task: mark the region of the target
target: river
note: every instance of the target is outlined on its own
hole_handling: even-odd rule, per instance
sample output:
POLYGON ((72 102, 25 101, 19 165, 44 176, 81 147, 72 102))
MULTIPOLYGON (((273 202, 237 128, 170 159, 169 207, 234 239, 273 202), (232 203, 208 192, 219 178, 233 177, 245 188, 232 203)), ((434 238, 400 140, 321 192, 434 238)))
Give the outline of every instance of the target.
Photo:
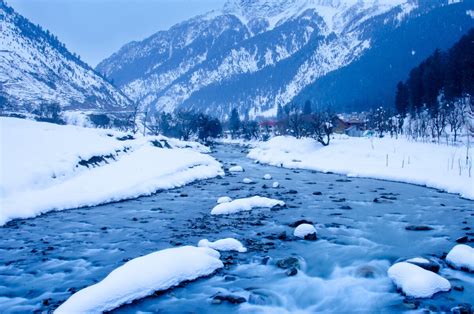
POLYGON ((196 245, 200 239, 206 238, 212 241, 227 237, 237 238, 250 250, 246 253, 222 253, 226 267, 216 274, 116 309, 119 313, 152 312, 172 313, 183 312, 307 312, 404 311, 416 308, 423 308, 439 311, 464 303, 474 304, 474 275, 443 267, 440 273, 457 288, 447 293, 441 293, 428 300, 409 300, 398 293, 386 274, 388 268, 399 259, 420 256, 439 258, 456 244, 454 240, 465 235, 473 237, 474 203, 458 196, 419 186, 378 180, 355 178, 302 170, 292 170, 258 164, 247 158, 245 148, 217 144, 212 154, 227 167, 236 164, 244 166, 245 172, 194 183, 181 188, 159 192, 151 196, 99 206, 50 213, 31 219, 13 221, 0 229, 0 312, 52 311, 75 291, 100 281, 111 271, 128 260, 162 249, 180 245, 196 245), (255 195, 265 196, 286 201, 287 207, 276 210, 260 209, 228 216, 213 216, 209 214, 219 196, 238 198, 255 195), (295 240, 292 236, 293 228, 288 225, 302 219, 313 222, 318 232, 318 241, 295 240), (298 274, 287 277, 287 270, 277 267, 278 260, 295 256, 299 265, 298 274), (247 301, 239 304, 212 301, 217 293, 243 297, 247 301), (411 225, 432 227, 427 231, 410 231, 405 228, 411 225), (242 184, 244 176, 253 179, 255 184, 242 184), (262 179, 267 172, 274 178, 272 182, 262 179), (273 181, 279 180, 281 187, 276 189, 271 187, 273 181))

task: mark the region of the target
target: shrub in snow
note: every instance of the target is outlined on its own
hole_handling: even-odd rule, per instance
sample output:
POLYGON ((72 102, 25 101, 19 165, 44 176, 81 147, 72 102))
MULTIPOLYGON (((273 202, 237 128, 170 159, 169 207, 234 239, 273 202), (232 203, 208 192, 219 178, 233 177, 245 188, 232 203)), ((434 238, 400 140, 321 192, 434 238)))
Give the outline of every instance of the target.
POLYGON ((228 169, 230 170, 228 171, 233 172, 242 172, 244 171, 243 167, 239 166, 234 166, 228 169))
POLYGON ((265 174, 263 177, 263 179, 267 180, 271 180, 272 178, 273 177, 269 174, 265 174))
POLYGON ((98 283, 81 290, 74 294, 55 311, 55 313, 97 313, 112 310, 122 305, 150 295, 157 291, 163 291, 178 285, 184 281, 194 280, 200 277, 210 275, 218 269, 223 267, 219 253, 213 249, 188 246, 167 249, 136 258, 113 270, 108 276, 98 283))
POLYGON ((305 223, 304 223, 297 226, 294 231, 294 236, 307 240, 316 240, 317 238, 317 234, 316 230, 313 225, 305 223))
POLYGON ((459 269, 465 269, 471 272, 474 272, 474 248, 464 244, 460 244, 453 247, 446 257, 447 263, 454 268, 459 269))
POLYGON ((253 196, 253 197, 238 199, 231 201, 231 202, 219 204, 212 209, 211 214, 215 215, 236 213, 242 211, 249 211, 255 208, 271 208, 277 206, 283 206, 286 204, 282 201, 259 196, 253 196))
POLYGON ((399 289, 401 289, 406 296, 417 298, 429 298, 435 294, 435 293, 448 291, 451 289, 451 285, 449 281, 435 273, 424 269, 416 265, 405 262, 401 262, 395 264, 389 268, 388 273, 389 277, 399 289))
POLYGON ((217 203, 219 204, 231 202, 233 200, 230 197, 226 196, 218 198, 217 203))
POLYGON ((274 187, 272 188, 278 188, 280 185, 278 181, 274 181, 276 182, 273 182, 272 186, 274 187))
POLYGON ((220 251, 237 251, 243 253, 247 251, 247 248, 244 247, 241 242, 233 238, 224 238, 226 239, 222 239, 212 242, 208 241, 207 239, 203 239, 198 242, 198 247, 207 247, 220 251))
POLYGON ((242 182, 246 184, 250 184, 253 183, 253 180, 249 178, 244 178, 242 182))

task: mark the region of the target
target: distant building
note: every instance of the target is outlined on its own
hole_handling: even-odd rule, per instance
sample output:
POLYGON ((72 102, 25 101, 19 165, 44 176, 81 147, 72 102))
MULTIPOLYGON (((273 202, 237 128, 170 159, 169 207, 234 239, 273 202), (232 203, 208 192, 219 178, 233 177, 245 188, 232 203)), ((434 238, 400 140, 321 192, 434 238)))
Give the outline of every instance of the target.
POLYGON ((332 122, 333 128, 334 133, 343 134, 353 137, 361 137, 367 129, 365 115, 362 113, 354 113, 350 115, 344 115, 342 114, 335 116, 332 122))

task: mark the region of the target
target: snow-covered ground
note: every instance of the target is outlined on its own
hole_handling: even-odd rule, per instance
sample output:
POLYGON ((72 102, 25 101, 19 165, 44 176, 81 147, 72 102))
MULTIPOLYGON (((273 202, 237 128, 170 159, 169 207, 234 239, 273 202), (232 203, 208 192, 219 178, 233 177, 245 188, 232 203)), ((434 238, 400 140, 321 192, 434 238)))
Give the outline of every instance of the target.
POLYGON ((160 189, 166 189, 184 185, 195 180, 209 178, 223 173, 220 163, 206 153, 209 149, 197 143, 179 141, 162 137, 140 137, 130 140, 118 140, 126 135, 112 130, 91 129, 73 126, 62 126, 12 118, 0 118, 1 141, 0 204, 0 226, 14 218, 27 218, 49 211, 89 206, 151 194, 160 189), (168 144, 168 148, 159 148, 154 146, 150 141, 157 141, 164 147, 168 144), (97 164, 81 165, 87 161, 95 161, 97 164), (106 156, 106 159, 89 159, 106 156))
POLYGON ((258 143, 247 156, 262 163, 289 168, 307 169, 344 174, 354 177, 365 177, 411 183, 439 189, 452 193, 457 193, 466 198, 474 199, 474 174, 472 169, 472 151, 468 155, 471 162, 466 164, 467 146, 451 146, 409 141, 405 139, 339 137, 332 140, 329 146, 324 147, 315 140, 308 138, 297 139, 289 136, 278 136, 267 142, 258 143))
POLYGON ((73 295, 54 312, 57 313, 99 313, 112 310, 122 305, 150 295, 157 291, 167 290, 185 281, 193 280, 203 276, 208 276, 223 266, 218 251, 205 247, 184 246, 176 248, 167 249, 136 258, 128 262, 111 272, 108 276, 98 283, 81 290, 73 295))

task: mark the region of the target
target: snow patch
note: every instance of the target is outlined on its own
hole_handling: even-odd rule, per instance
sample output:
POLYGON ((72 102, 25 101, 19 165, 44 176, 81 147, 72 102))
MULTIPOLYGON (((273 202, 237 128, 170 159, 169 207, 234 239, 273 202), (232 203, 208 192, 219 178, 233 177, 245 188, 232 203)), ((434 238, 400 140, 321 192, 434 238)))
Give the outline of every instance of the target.
POLYGON ((217 203, 219 204, 231 202, 232 200, 231 198, 227 196, 223 196, 223 197, 218 198, 217 203))
POLYGON ((453 267, 457 269, 466 269, 470 271, 470 272, 474 272, 474 248, 463 244, 457 245, 450 251, 446 257, 446 261, 453 267))
POLYGON ((408 296, 418 298, 429 298, 435 294, 435 293, 448 291, 451 289, 451 285, 448 280, 432 272, 410 263, 405 262, 401 262, 395 264, 388 269, 388 275, 395 285, 399 288, 408 296))
POLYGON ((198 247, 207 247, 215 250, 222 251, 236 251, 242 253, 246 252, 247 248, 244 247, 241 242, 233 238, 224 238, 226 239, 222 239, 212 242, 208 241, 207 239, 203 239, 198 242, 198 247))
POLYGON ((271 180, 272 178, 273 177, 269 174, 265 174, 263 177, 263 179, 267 180, 271 180))
POLYGON ((241 181, 246 184, 250 184, 253 183, 253 180, 249 178, 245 178, 241 181))
POLYGON ((242 172, 244 171, 243 167, 239 166, 232 166, 234 167, 230 167, 229 170, 231 172, 242 172))
POLYGON ((304 223, 299 225, 295 228, 293 235, 294 234, 295 237, 302 238, 304 239, 306 236, 317 233, 315 228, 313 225, 304 223))
POLYGON ((211 214, 216 215, 231 214, 243 211, 249 211, 255 208, 271 208, 277 206, 284 206, 285 204, 284 202, 279 200, 258 196, 255 196, 246 198, 238 199, 231 202, 219 204, 212 209, 211 214))
POLYGON ((176 286, 184 281, 194 280, 200 277, 210 275, 218 269, 223 267, 219 253, 213 249, 189 246, 166 249, 133 259, 114 270, 100 282, 81 290, 74 294, 55 311, 55 313, 95 313, 109 311, 123 305, 150 295, 157 291, 163 291, 176 286))

